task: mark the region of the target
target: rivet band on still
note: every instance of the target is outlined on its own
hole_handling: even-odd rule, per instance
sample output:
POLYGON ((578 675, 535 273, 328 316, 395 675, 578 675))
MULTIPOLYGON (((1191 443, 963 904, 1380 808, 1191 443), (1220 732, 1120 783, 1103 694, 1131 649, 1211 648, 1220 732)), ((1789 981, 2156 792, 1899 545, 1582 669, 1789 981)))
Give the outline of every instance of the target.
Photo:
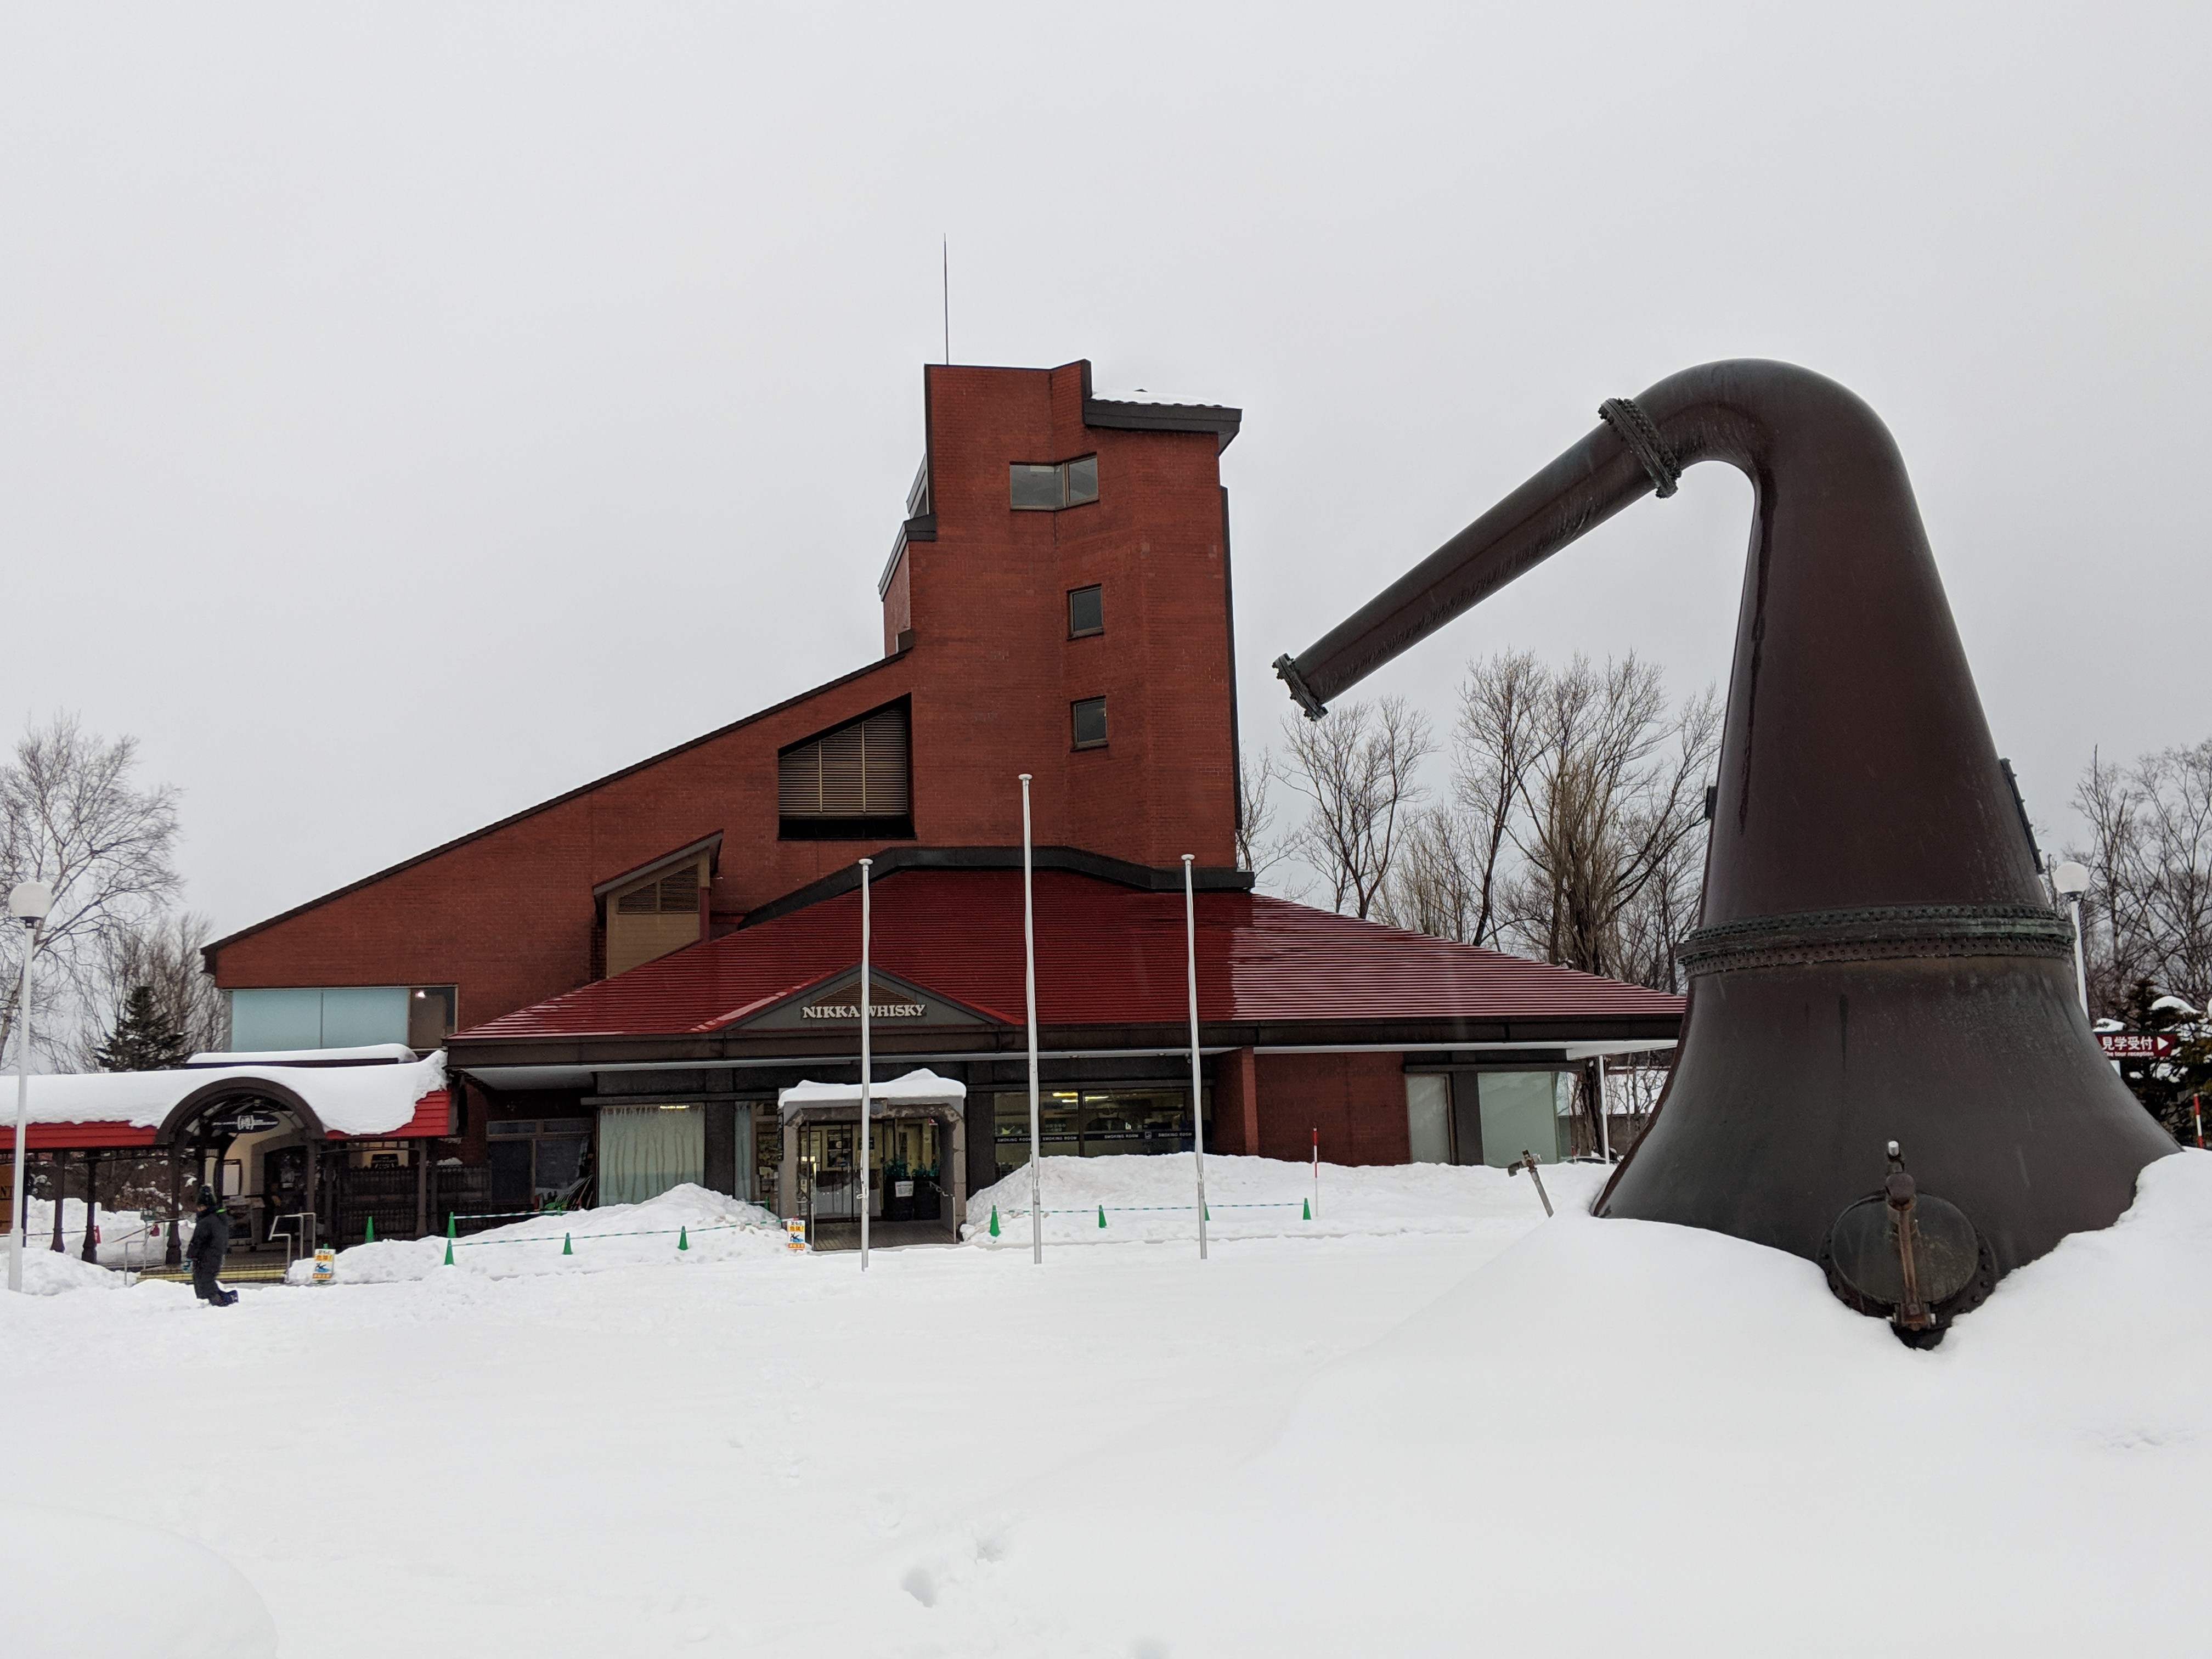
POLYGON ((1681 469, 1655 423, 1632 398, 1617 398, 1604 400, 1597 412, 1613 428, 1636 456, 1656 486, 1656 494, 1662 499, 1676 493, 1681 469))
POLYGON ((1675 953, 1685 971, 1692 976, 1751 969, 1805 965, 1812 963, 1968 956, 2064 957, 2071 955, 2073 933, 2066 921, 2036 906, 1875 906, 1872 907, 1796 913, 1748 919, 1696 930, 1686 936, 1675 953))

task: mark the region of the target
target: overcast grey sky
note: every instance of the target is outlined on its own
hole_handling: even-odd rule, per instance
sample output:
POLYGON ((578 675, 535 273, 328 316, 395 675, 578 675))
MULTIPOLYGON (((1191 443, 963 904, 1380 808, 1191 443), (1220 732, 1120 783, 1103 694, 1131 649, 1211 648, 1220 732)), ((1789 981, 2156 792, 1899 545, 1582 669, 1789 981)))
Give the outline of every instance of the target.
MULTIPOLYGON (((1997 739, 2049 827, 2094 743, 2121 754, 2212 735, 2203 633, 2208 353, 2204 6, 775 8, 385 3, 7 7, 0 15, 0 709, 9 725, 61 707, 143 741, 147 775, 183 787, 191 900, 230 929, 848 670, 880 648, 874 584, 921 447, 920 364, 940 353, 939 235, 950 235, 954 358, 1027 366, 1092 358, 1100 390, 1241 404, 1246 424, 1230 452, 1245 732, 1268 735, 1288 705, 1267 663, 1300 648, 1594 423, 1596 403, 1706 358, 1780 356, 1839 378, 1872 402, 1901 441, 1997 739)), ((1725 677, 1750 493, 1737 474, 1710 465, 1623 516, 1369 683, 1443 710, 1468 657, 1504 645, 1656 658, 1679 690, 1725 677)))

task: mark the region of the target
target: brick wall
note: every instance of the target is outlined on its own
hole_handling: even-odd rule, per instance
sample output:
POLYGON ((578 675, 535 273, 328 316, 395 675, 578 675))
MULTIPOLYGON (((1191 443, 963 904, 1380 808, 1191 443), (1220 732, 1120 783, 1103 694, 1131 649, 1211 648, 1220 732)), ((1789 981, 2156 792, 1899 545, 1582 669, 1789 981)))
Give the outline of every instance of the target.
POLYGON ((1034 773, 1035 837, 1161 867, 1188 851, 1207 866, 1233 863, 1234 771, 1228 610, 1216 441, 1211 434, 1090 430, 1081 422, 1082 365, 1047 371, 930 367, 925 378, 938 540, 912 544, 884 599, 887 649, 898 628, 915 629, 911 650, 222 945, 214 965, 222 987, 456 982, 464 1027, 574 988, 593 975, 594 886, 718 830, 724 836, 710 906, 718 915, 738 915, 877 851, 882 843, 778 840, 775 756, 779 749, 905 695, 913 699, 915 839, 923 845, 1011 845, 1019 842, 1018 771, 1034 773), (1012 511, 1006 469, 1012 461, 1060 461, 1093 452, 1099 457, 1100 501, 1055 514, 1012 511), (1095 582, 1104 590, 1105 635, 1067 640, 1066 591, 1095 582), (1072 750, 1069 703, 1101 694, 1109 699, 1109 745, 1072 750))
POLYGON ((1258 1054, 1255 1058, 1261 1156, 1303 1161, 1310 1156, 1313 1130, 1318 1127, 1322 1160, 1344 1164, 1389 1164, 1407 1163, 1409 1154, 1402 1054, 1362 1053, 1330 1054, 1258 1054))

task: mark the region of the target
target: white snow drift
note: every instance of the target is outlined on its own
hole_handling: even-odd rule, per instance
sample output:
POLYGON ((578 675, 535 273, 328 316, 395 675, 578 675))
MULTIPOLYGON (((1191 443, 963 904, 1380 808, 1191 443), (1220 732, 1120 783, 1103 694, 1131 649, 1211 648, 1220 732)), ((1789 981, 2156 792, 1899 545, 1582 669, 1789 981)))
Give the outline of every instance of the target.
MULTIPOLYGON (((2198 1427, 2212 1340, 2212 1158, 2189 1152, 2151 1166, 2130 1215, 2013 1275, 1934 1352, 1915 1352, 1833 1301, 1810 1263, 1713 1234, 1582 1215, 1597 1170, 1547 1169, 1559 1218, 1502 1171, 1322 1170, 1322 1221, 1217 1240, 1211 1261, 1110 1221, 1093 1248, 933 1249, 793 1256, 770 1230, 733 1225, 720 1261, 633 1224, 734 1212, 696 1188, 621 1212, 528 1222, 516 1270, 419 1265, 443 1243, 380 1248, 405 1282, 257 1288, 219 1310, 168 1285, 100 1296, 0 1298, 0 1411, 27 1425, 12 1490, 62 1496, 220 1550, 266 1603, 288 1651, 343 1659, 413 1651, 527 1652, 539 1659, 826 1650, 866 1655, 1177 1659, 1288 1654, 1856 1656, 1873 1647, 2152 1659, 2203 1651, 2203 1607, 2189 1553, 2212 1519, 2212 1436, 2198 1427), (300 1512, 301 1470, 341 1499, 300 1512)), ((1189 1160, 1054 1160, 1043 1173, 1069 1194, 1183 1203, 1189 1160)), ((33 1616, 90 1651, 191 1651, 99 1627, 100 1595, 33 1595, 33 1616)), ((1304 1165, 1209 1159, 1210 1194, 1304 1195, 1304 1165)), ((0 1589, 46 1589, 48 1567, 0 1546, 0 1589)), ((146 1547, 108 1551, 100 1582, 124 1601, 146 1547)))

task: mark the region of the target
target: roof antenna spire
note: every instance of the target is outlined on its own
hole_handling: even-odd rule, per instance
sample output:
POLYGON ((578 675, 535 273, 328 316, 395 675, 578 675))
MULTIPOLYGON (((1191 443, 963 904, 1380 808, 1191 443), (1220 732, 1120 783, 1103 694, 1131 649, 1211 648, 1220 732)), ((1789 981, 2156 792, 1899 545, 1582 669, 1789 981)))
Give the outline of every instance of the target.
POLYGON ((943 239, 941 248, 942 267, 941 272, 944 324, 944 362, 949 367, 950 361, 949 299, 949 234, 943 239))

